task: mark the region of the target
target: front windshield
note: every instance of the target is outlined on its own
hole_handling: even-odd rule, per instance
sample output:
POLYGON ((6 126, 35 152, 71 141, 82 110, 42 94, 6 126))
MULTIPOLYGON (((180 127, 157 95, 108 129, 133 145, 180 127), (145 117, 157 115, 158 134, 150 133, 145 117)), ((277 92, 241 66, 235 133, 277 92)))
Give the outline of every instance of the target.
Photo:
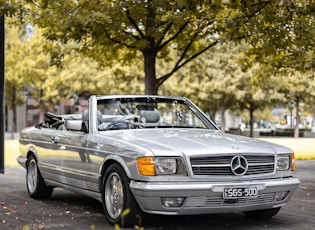
POLYGON ((116 124, 128 122, 131 128, 166 128, 170 127, 191 128, 213 128, 209 122, 201 119, 201 115, 193 111, 183 100, 164 98, 126 98, 104 99, 98 100, 97 107, 99 115, 98 116, 99 130, 103 130, 110 129, 109 126, 112 123, 116 124))

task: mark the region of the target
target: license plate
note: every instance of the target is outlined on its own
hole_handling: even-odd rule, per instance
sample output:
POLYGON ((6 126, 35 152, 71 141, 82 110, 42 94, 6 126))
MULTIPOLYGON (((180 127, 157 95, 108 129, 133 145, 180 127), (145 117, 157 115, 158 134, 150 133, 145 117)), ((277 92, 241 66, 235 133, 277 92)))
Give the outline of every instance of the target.
POLYGON ((243 197, 247 198, 246 197, 250 198, 259 196, 258 195, 258 192, 257 187, 249 187, 245 188, 224 188, 223 194, 223 198, 228 199, 230 199, 243 197))

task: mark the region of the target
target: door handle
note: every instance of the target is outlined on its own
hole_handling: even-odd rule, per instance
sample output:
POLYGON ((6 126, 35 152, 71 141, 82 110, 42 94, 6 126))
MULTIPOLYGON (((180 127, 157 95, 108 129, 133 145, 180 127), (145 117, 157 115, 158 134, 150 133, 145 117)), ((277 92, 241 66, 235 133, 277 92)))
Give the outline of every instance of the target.
POLYGON ((55 143, 56 144, 60 142, 60 138, 57 136, 56 136, 52 138, 52 143, 55 143))

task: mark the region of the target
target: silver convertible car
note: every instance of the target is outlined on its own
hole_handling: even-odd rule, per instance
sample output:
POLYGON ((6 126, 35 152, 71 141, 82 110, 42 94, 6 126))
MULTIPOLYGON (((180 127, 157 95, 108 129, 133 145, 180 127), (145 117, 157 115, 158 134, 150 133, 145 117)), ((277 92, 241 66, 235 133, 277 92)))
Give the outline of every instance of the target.
POLYGON ((282 206, 287 203, 301 181, 292 176, 295 166, 294 152, 286 147, 239 136, 222 133, 217 127, 199 108, 186 98, 155 96, 91 96, 89 100, 89 108, 81 114, 69 114, 59 115, 47 112, 45 122, 22 130, 19 139, 20 155, 17 160, 26 170, 27 191, 31 197, 41 199, 50 198, 54 187, 62 187, 94 198, 102 202, 106 217, 111 224, 124 222, 124 226, 134 226, 139 222, 145 213, 171 215, 189 215, 234 212, 242 212, 249 217, 267 218, 276 215, 282 206))

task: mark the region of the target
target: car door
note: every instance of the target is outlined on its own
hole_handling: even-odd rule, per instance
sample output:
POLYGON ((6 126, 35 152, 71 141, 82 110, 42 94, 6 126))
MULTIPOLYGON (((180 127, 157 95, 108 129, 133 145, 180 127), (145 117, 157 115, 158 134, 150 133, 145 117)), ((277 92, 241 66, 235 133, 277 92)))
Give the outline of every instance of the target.
POLYGON ((81 188, 87 188, 89 181, 95 183, 97 176, 91 176, 91 162, 86 152, 87 139, 88 135, 81 131, 54 130, 47 130, 42 133, 45 140, 45 145, 38 152, 40 161, 39 166, 44 178, 60 183, 81 188))

